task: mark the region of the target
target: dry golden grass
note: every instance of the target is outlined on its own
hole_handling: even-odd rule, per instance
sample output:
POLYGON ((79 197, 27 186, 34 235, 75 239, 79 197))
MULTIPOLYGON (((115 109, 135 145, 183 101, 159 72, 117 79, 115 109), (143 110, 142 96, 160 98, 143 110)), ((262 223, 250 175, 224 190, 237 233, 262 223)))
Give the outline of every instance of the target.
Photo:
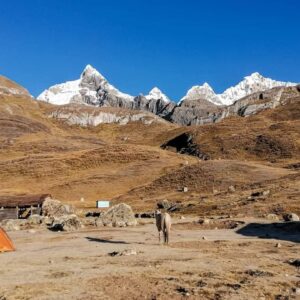
MULTIPOLYGON (((299 170, 287 168, 300 162, 300 127, 299 98, 292 99, 287 105, 247 118, 229 118, 217 124, 195 127, 182 127, 166 122, 154 123, 147 125, 140 122, 132 122, 126 125, 108 124, 91 127, 70 126, 63 122, 48 118, 48 112, 54 109, 51 105, 36 101, 27 96, 0 95, 0 190, 3 195, 42 193, 50 193, 55 197, 79 207, 89 209, 93 208, 97 199, 109 199, 115 202, 126 201, 139 211, 154 209, 157 200, 166 199, 181 205, 183 213, 208 214, 238 213, 257 215, 275 210, 282 212, 291 209, 300 212, 297 203, 297 195, 299 191, 299 170), (191 132, 201 151, 213 159, 206 162, 200 162, 197 158, 162 150, 160 145, 184 132, 191 132), (256 189, 270 189, 271 193, 264 201, 247 201, 247 197, 256 189), (186 185, 190 190, 186 194, 177 190, 186 185), (236 193, 229 193, 228 188, 231 184, 236 187, 236 193)), ((117 109, 119 114, 123 110, 117 109)))

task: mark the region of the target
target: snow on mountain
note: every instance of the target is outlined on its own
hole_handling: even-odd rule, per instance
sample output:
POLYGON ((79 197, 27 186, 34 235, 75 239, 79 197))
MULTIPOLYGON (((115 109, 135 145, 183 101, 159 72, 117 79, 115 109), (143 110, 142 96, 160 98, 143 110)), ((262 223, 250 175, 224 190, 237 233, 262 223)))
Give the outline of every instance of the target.
POLYGON ((216 94, 210 86, 206 83, 201 86, 195 86, 190 89, 185 96, 181 99, 179 103, 183 101, 190 100, 204 99, 218 105, 231 105, 236 101, 246 96, 256 92, 265 91, 272 88, 282 86, 293 86, 297 84, 295 83, 278 81, 263 77, 263 76, 256 72, 247 77, 235 86, 231 87, 227 89, 221 94, 216 94))
POLYGON ((190 89, 188 91, 186 95, 179 101, 178 105, 184 101, 187 100, 194 100, 203 99, 213 103, 217 105, 222 105, 222 103, 218 96, 219 95, 216 95, 214 91, 208 83, 204 83, 203 85, 199 86, 194 86, 190 89))
POLYGON ((163 100, 163 102, 168 103, 170 102, 170 99, 163 93, 162 92, 159 88, 155 87, 149 92, 149 94, 144 97, 148 100, 154 99, 155 100, 163 100))
MULTIPOLYGON (((36 98, 53 104, 62 105, 70 103, 70 102, 88 104, 99 106, 108 106, 130 108, 146 110, 151 106, 150 103, 160 102, 160 106, 164 107, 172 102, 161 90, 155 87, 144 97, 149 103, 140 103, 137 96, 135 99, 133 96, 123 93, 113 86, 95 69, 91 65, 87 65, 83 71, 79 79, 55 85, 44 91, 36 98)), ((265 77, 256 72, 246 77, 238 84, 225 90, 222 94, 216 94, 211 86, 207 83, 197 86, 193 86, 179 102, 178 105, 181 105, 183 101, 192 100, 205 100, 217 105, 230 105, 236 101, 246 96, 256 92, 262 92, 275 87, 284 86, 291 86, 296 85, 296 83, 276 81, 265 77)))
POLYGON ((71 102, 81 102, 89 104, 95 104, 101 96, 108 94, 125 100, 126 101, 133 101, 134 97, 127 94, 121 92, 113 86, 95 69, 91 65, 87 65, 81 74, 80 79, 59 84, 57 84, 42 92, 36 99, 44 101, 54 104, 58 105, 62 105, 67 104, 71 102))
POLYGON ((278 81, 263 77, 257 71, 249 76, 246 76, 243 81, 236 85, 225 90, 222 94, 218 95, 220 97, 222 104, 229 105, 238 100, 244 97, 253 93, 267 90, 275 87, 284 86, 293 86, 297 84, 295 83, 278 81))

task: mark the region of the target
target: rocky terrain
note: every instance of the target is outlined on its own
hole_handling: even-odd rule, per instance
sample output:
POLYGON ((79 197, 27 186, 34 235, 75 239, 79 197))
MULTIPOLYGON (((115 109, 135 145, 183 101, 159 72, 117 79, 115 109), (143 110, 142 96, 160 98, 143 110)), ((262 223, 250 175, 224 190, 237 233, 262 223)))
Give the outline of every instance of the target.
MULTIPOLYGON (((160 117, 160 103, 172 103, 155 88, 148 96, 140 96, 140 102, 151 110, 117 105, 89 105, 81 100, 98 101, 98 93, 72 94, 74 82, 70 84, 71 102, 59 106, 43 101, 36 101, 25 89, 6 78, 0 77, 0 198, 48 193, 52 199, 43 206, 43 216, 34 216, 27 220, 1 221, 18 250, 0 255, 0 299, 187 299, 298 299, 300 290, 298 268, 299 250, 300 140, 300 92, 298 86, 278 87, 253 93, 228 106, 215 104, 206 100, 186 100, 170 110, 177 121, 169 122, 170 115, 166 108, 160 117), (152 212, 158 207, 170 213, 174 222, 169 246, 159 245, 152 212), (104 212, 95 208, 95 200, 110 200, 112 207, 104 212), (201 102, 203 109, 196 107, 201 102)), ((108 93, 100 98, 107 103, 122 96, 103 79, 99 83, 108 93)), ((80 82, 76 83, 79 90, 94 85, 83 74, 80 82)), ((57 86, 59 93, 66 86, 57 86)), ((45 96, 56 92, 52 89, 45 96)))

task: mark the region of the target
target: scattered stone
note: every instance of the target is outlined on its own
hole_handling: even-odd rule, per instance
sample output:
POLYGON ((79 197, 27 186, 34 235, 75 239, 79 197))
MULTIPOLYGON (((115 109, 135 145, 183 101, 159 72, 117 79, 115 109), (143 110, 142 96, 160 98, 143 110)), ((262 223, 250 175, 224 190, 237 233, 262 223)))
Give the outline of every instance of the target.
POLYGON ((259 197, 263 195, 263 192, 259 191, 255 191, 257 192, 252 192, 251 197, 259 197))
POLYGON ((275 247, 280 248, 283 246, 279 243, 277 243, 275 247))
POLYGON ((178 290, 176 291, 182 294, 182 295, 189 296, 190 294, 188 289, 183 287, 179 287, 175 290, 178 290))
POLYGON ((75 231, 81 228, 83 228, 83 225, 79 218, 75 215, 73 214, 71 215, 65 215, 61 217, 57 218, 55 218, 49 229, 53 231, 75 231))
POLYGON ((85 226, 96 226, 96 220, 98 220, 94 217, 87 217, 82 220, 82 221, 85 226))
POLYGON ((197 286, 199 287, 203 287, 207 286, 207 283, 201 280, 197 282, 197 286))
POLYGON ((290 213, 283 215, 283 217, 284 221, 289 222, 295 222, 300 220, 298 215, 294 213, 290 213))
POLYGON ((228 191, 232 193, 234 193, 236 190, 234 186, 232 185, 228 187, 228 191))
POLYGON ((201 224, 206 225, 210 224, 210 220, 206 218, 202 219, 201 218, 198 222, 201 224))
POLYGON ((186 193, 187 191, 188 193, 188 187, 183 187, 182 191, 186 193))
POLYGON ((180 209, 180 207, 176 204, 172 204, 170 208, 167 210, 170 212, 179 211, 180 209))
POLYGON ((43 221, 43 217, 39 215, 35 214, 34 215, 30 215, 28 219, 27 220, 28 224, 33 225, 38 225, 42 223, 43 221))
POLYGON ((103 227, 104 226, 103 222, 101 218, 97 218, 95 221, 96 228, 97 227, 103 227))
POLYGON ((255 277, 272 276, 273 276, 273 274, 269 272, 265 271, 257 270, 253 270, 249 269, 251 270, 246 270, 245 273, 251 276, 255 277))
POLYGON ((110 253, 109 254, 109 255, 114 257, 115 256, 126 256, 137 255, 137 253, 136 249, 127 249, 125 250, 120 252, 118 251, 114 251, 110 253))
POLYGON ((264 196, 268 196, 270 194, 270 190, 266 190, 264 191, 263 191, 262 195, 264 196))
POLYGON ((202 240, 206 240, 208 239, 204 236, 202 236, 202 240))
POLYGON ((293 260, 288 260, 287 263, 289 263, 289 264, 298 268, 300 268, 300 259, 294 259, 296 260, 291 259, 293 260))
POLYGON ((44 225, 45 224, 47 226, 51 226, 53 224, 54 218, 52 217, 44 217, 42 220, 44 225))
POLYGON ((275 214, 269 214, 265 217, 269 220, 271 220, 278 221, 279 219, 279 217, 275 214))
POLYGON ((142 213, 139 213, 135 214, 135 217, 138 218, 155 218, 155 213, 153 212, 146 212, 142 213))
POLYGON ((241 285, 239 284, 229 284, 231 283, 227 284, 227 287, 229 287, 235 290, 237 290, 241 288, 241 285))
POLYGON ((87 212, 85 216, 88 217, 100 217, 101 213, 102 212, 87 212))
POLYGON ((27 224, 27 220, 25 219, 6 219, 1 222, 1 227, 5 229, 3 230, 10 231, 18 231, 22 228, 20 227, 24 227, 29 224, 27 224))
POLYGON ((138 223, 137 222, 135 218, 135 216, 130 206, 124 203, 119 204, 112 207, 100 217, 104 226, 110 226, 110 225, 115 227, 134 226, 138 223))

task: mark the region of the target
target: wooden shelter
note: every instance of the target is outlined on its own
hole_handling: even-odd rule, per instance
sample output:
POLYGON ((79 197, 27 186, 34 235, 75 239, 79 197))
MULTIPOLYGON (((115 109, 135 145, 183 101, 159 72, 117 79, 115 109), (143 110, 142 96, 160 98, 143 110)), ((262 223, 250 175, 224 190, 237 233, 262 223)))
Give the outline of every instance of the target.
POLYGON ((41 214, 42 210, 42 205, 46 198, 52 195, 46 194, 38 194, 36 195, 30 195, 8 196, 0 196, 0 221, 4 219, 24 219, 28 217, 33 214, 41 214))

